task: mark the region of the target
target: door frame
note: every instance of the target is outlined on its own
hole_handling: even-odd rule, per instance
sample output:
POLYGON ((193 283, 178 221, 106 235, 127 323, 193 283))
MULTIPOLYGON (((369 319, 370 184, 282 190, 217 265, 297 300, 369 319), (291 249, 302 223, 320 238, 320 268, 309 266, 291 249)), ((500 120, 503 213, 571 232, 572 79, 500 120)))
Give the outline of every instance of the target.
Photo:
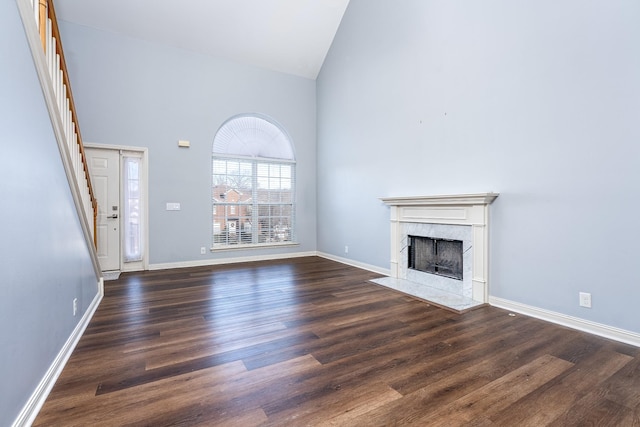
MULTIPOLYGON (((124 262, 123 250, 120 250, 119 268, 120 272, 149 270, 149 212, 148 171, 148 148, 140 147, 117 145, 113 145, 83 142, 86 148, 116 151, 119 153, 120 165, 119 182, 120 206, 124 206, 123 191, 124 182, 123 177, 123 160, 125 152, 132 152, 138 154, 141 159, 140 184, 141 193, 143 226, 142 229, 142 238, 144 250, 141 261, 131 262, 124 262)), ((124 215, 119 215, 120 227, 120 248, 122 249, 124 241, 124 229, 122 222, 124 215)))

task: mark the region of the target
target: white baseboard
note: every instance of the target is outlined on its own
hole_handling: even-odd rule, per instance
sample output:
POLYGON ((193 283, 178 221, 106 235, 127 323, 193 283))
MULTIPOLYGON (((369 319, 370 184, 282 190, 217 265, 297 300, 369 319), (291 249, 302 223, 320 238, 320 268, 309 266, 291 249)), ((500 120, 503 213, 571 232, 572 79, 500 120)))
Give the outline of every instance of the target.
POLYGON ((218 265, 238 263, 272 260, 315 256, 318 254, 314 251, 310 251, 308 252, 303 252, 279 254, 262 255, 239 257, 216 259, 209 259, 193 261, 151 264, 149 266, 149 270, 160 270, 178 268, 196 267, 218 265))
POLYGON ((50 392, 61 373, 73 351, 78 343, 101 301, 104 294, 104 285, 101 277, 98 286, 98 292, 82 318, 73 331, 38 385, 12 425, 14 427, 30 426, 34 421, 37 415, 44 404, 50 392))
POLYGON ((305 252, 279 254, 250 256, 230 258, 218 259, 211 259, 192 261, 165 263, 149 264, 149 270, 160 270, 178 268, 200 267, 205 266, 219 265, 248 262, 262 261, 304 257, 313 256, 317 256, 380 274, 386 276, 390 276, 390 270, 344 258, 321 252, 311 251, 305 252))
POLYGON ((390 269, 386 269, 382 268, 372 265, 333 255, 326 253, 321 252, 317 252, 316 255, 324 258, 359 268, 387 276, 390 276, 390 269))
POLYGON ((490 305, 526 315, 571 328, 628 344, 640 347, 640 334, 606 325, 567 315, 527 305, 496 297, 490 296, 489 301, 490 305))

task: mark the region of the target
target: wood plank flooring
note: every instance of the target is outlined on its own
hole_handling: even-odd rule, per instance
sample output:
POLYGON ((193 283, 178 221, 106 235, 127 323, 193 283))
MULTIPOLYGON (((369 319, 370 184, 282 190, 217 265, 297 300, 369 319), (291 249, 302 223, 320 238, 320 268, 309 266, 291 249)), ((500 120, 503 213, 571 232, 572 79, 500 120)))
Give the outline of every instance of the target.
POLYGON ((640 349, 491 307, 484 307, 459 315, 369 282, 376 274, 317 257, 288 260, 123 274, 119 280, 106 283, 105 297, 36 420, 35 426, 383 426, 406 425, 435 426, 640 426, 640 349))

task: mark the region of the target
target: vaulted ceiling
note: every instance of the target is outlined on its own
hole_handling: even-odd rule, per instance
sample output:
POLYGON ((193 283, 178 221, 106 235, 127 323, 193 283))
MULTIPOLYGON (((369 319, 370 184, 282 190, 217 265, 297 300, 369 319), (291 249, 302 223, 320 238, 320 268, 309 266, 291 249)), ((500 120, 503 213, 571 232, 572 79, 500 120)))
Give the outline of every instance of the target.
POLYGON ((230 60, 312 79, 317 77, 349 1, 341 0, 55 0, 56 12, 59 20, 65 21, 185 49, 230 60))

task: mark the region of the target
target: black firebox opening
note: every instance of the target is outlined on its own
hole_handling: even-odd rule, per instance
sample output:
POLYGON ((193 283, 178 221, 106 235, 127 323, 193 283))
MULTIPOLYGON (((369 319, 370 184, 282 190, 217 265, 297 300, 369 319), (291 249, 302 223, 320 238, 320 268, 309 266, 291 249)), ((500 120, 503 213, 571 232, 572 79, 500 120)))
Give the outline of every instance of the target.
POLYGON ((418 236, 408 236, 409 243, 408 248, 408 268, 459 280, 463 280, 463 242, 458 240, 442 239, 418 236))

